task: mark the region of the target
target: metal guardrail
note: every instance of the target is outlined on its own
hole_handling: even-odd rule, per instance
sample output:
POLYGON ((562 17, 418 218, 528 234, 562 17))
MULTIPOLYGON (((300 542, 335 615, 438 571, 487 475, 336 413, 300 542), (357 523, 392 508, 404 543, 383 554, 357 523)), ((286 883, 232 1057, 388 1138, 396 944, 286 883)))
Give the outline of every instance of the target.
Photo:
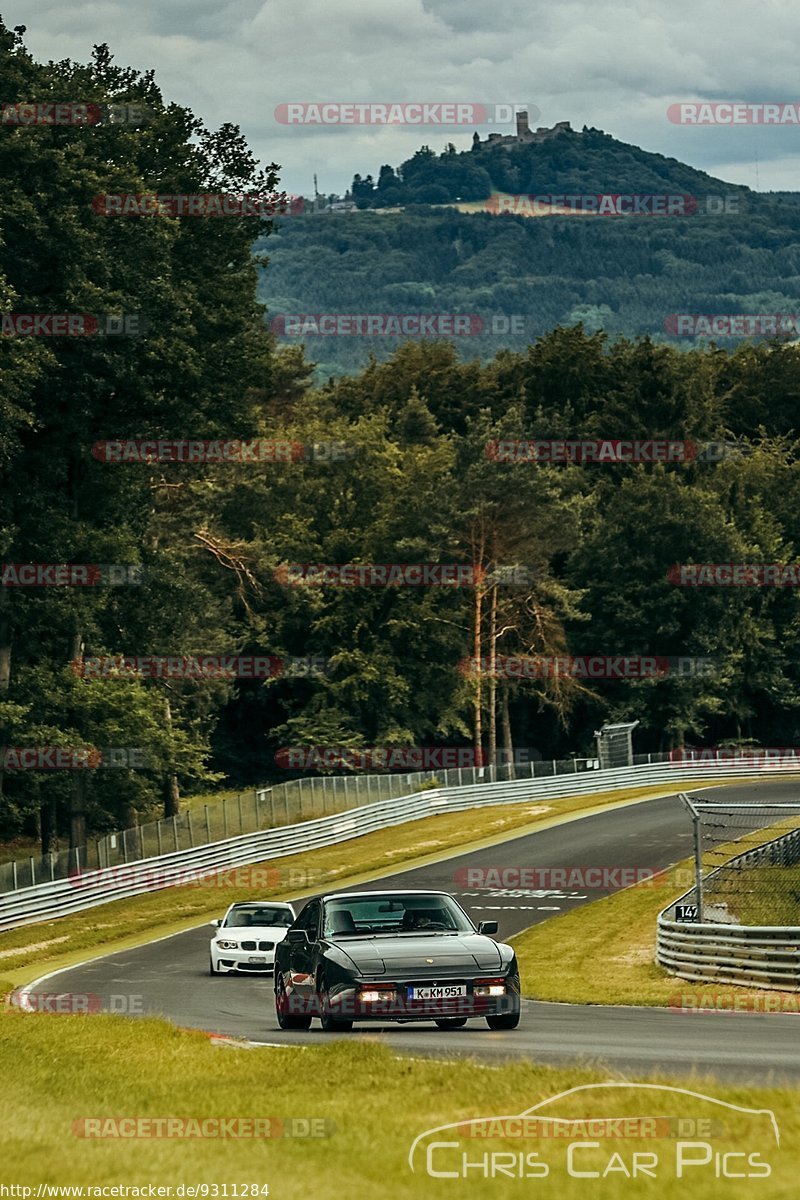
MULTIPOLYGON (((697 888, 693 887, 663 910, 658 916, 656 958, 658 964, 677 977, 695 982, 751 986, 769 990, 800 991, 800 926, 748 926, 724 922, 678 922, 674 919, 675 905, 697 903, 697 888)), ((793 831, 734 857, 706 877, 704 885, 734 865, 756 866, 763 862, 777 864, 797 862, 799 832, 793 831)))
POLYGON ((735 765, 713 763, 693 764, 689 773, 686 763, 668 762, 655 764, 575 773, 565 776, 433 789, 294 824, 266 830, 125 865, 91 871, 0 896, 0 930, 51 919, 88 909, 115 899, 126 898, 193 881, 233 867, 255 864, 339 843, 379 830, 436 814, 536 799, 546 800, 640 786, 666 784, 689 777, 697 780, 787 772, 780 763, 743 770, 735 765))
MULTIPOLYGON (((250 791, 193 809, 189 808, 175 816, 108 833, 81 846, 0 864, 0 894, 69 878, 80 872, 95 869, 106 869, 219 842, 234 837, 307 820, 406 795, 432 786, 451 787, 513 779, 550 777, 579 772, 588 759, 535 761, 510 767, 460 768, 414 772, 305 777, 250 791)), ((646 755, 640 761, 660 760, 664 756, 646 755)))

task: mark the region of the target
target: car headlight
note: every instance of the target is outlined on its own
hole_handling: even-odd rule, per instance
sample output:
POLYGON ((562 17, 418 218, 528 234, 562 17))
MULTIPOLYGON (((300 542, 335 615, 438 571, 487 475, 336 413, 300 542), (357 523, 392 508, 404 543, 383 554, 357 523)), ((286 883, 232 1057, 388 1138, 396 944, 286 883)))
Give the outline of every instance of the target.
POLYGON ((235 941, 225 940, 219 940, 216 942, 218 949, 225 950, 239 950, 239 943, 235 941))
POLYGON ((495 979, 482 979, 474 981, 474 995, 483 997, 496 996, 494 997, 506 995, 506 988, 505 981, 496 977, 495 979))

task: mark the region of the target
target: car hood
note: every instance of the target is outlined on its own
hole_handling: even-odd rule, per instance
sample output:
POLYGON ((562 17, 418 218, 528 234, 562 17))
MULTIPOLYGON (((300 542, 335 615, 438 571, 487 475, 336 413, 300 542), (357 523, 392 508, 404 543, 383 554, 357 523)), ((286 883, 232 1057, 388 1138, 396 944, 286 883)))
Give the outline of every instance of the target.
POLYGON ((417 977, 496 971, 501 968, 502 958, 498 945, 485 934, 465 934, 445 936, 400 934, 374 938, 341 937, 333 943, 351 959, 360 974, 369 975, 392 974, 412 974, 417 977))
POLYGON ((284 939, 288 928, 284 926, 252 926, 250 927, 233 927, 217 929, 214 936, 226 940, 252 940, 267 939, 275 941, 284 939))

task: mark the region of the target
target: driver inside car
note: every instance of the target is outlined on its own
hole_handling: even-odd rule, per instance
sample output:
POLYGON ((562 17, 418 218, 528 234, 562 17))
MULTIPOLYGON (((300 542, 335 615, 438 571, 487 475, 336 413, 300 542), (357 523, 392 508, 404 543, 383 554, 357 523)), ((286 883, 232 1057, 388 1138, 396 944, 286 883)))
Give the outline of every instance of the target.
POLYGON ((406 909, 403 916, 402 927, 404 931, 420 930, 437 926, 441 929, 444 925, 442 912, 438 910, 420 910, 406 909))

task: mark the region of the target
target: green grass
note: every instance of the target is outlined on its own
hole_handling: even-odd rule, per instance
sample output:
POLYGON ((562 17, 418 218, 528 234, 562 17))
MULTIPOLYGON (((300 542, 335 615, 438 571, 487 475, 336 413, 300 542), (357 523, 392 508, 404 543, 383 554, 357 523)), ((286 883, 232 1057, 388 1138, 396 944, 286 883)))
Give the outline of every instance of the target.
MULTIPOLYGON (((169 888, 132 899, 112 901, 79 914, 0 933, 0 972, 23 984, 49 971, 83 960, 93 952, 111 952, 199 924, 222 914, 230 903, 251 899, 296 895, 384 874, 388 869, 431 860, 458 849, 504 839, 513 834, 519 836, 569 816, 665 793, 663 788, 654 786, 539 802, 519 803, 428 817, 328 847, 224 873, 216 881, 169 888), (243 876, 252 886, 241 883, 243 876)), ((671 787, 689 786, 677 780, 671 787)))
POLYGON ((449 1167, 465 1149, 472 1163, 493 1152, 538 1153, 551 1170, 547 1179, 494 1178, 438 1179, 426 1174, 424 1154, 417 1155, 413 1174, 407 1160, 413 1140, 427 1130, 456 1121, 514 1114, 576 1086, 623 1078, 597 1065, 555 1069, 517 1058, 496 1068, 467 1060, 445 1061, 396 1057, 363 1034, 306 1048, 248 1048, 211 1042, 204 1034, 181 1030, 157 1019, 128 1020, 109 1016, 74 1017, 0 1012, 0 1070, 3 1080, 3 1183, 35 1185, 39 1183, 92 1186, 195 1185, 268 1185, 270 1198, 337 1200, 345 1196, 392 1196, 392 1200, 534 1196, 555 1200, 636 1197, 685 1200, 686 1195, 748 1200, 756 1195, 775 1200, 796 1196, 800 1110, 791 1092, 719 1084, 711 1081, 659 1079, 735 1105, 776 1112, 782 1148, 778 1151, 767 1116, 740 1114, 691 1097, 626 1089, 582 1092, 563 1098, 549 1112, 566 1118, 662 1115, 716 1120, 718 1126, 708 1140, 714 1151, 757 1151, 773 1168, 770 1180, 714 1180, 713 1164, 676 1180, 676 1140, 667 1136, 641 1141, 605 1138, 598 1151, 581 1151, 580 1169, 602 1169, 615 1152, 630 1164, 633 1150, 658 1154, 657 1178, 631 1181, 617 1172, 604 1181, 568 1177, 564 1139, 462 1139, 454 1155, 433 1165, 449 1167), (74 1122, 87 1118, 317 1118, 328 1122, 327 1137, 303 1139, 84 1138, 76 1135, 74 1122))

